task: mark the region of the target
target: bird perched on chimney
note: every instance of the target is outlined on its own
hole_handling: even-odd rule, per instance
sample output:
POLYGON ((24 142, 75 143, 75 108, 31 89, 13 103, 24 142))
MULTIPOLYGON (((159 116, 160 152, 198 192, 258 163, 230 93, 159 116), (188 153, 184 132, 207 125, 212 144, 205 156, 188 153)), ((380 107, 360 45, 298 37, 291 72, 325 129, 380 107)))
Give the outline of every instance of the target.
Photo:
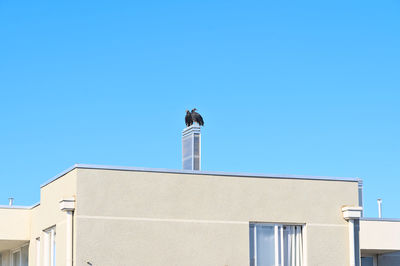
POLYGON ((185 123, 187 127, 191 126, 193 124, 192 115, 191 117, 191 112, 188 110, 186 110, 185 123))
POLYGON ((187 110, 186 109, 185 123, 188 128, 190 126, 194 123, 192 122, 197 122, 200 126, 204 126, 204 121, 202 117, 199 113, 196 112, 197 109, 195 108, 190 112, 187 110))
POLYGON ((198 113, 195 111, 197 110, 195 107, 193 110, 192 108, 191 114, 193 122, 197 122, 200 126, 204 126, 204 122, 202 116, 198 113))

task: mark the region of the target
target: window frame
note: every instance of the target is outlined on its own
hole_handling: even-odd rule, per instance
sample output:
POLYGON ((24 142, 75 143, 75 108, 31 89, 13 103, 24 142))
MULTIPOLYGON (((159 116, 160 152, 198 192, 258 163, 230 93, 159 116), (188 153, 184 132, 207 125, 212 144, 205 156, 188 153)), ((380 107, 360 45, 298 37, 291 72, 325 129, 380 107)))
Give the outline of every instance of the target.
POLYGON ((274 235, 274 253, 275 263, 273 263, 277 266, 281 266, 284 261, 284 251, 283 253, 284 247, 284 226, 297 226, 301 227, 301 253, 302 265, 305 265, 306 257, 305 252, 306 254, 306 228, 307 228, 305 223, 285 223, 263 222, 255 222, 249 221, 249 244, 250 266, 257 266, 257 225, 269 226, 273 229, 274 235), (254 234, 251 236, 252 232, 254 234), (250 242, 253 241, 253 243, 250 242), (281 263, 278 262, 281 261, 281 263))
POLYGON ((36 265, 40 266, 41 264, 40 265, 41 259, 41 237, 37 237, 35 242, 36 246, 36 265))
POLYGON ((16 263, 14 259, 14 254, 19 253, 19 264, 20 266, 22 262, 21 259, 21 250, 19 247, 18 249, 12 250, 11 253, 11 266, 16 266, 16 263))
MULTIPOLYGON (((29 246, 29 243, 27 243, 22 245, 17 248, 10 250, 10 266, 15 266, 14 255, 14 254, 19 252, 19 265, 22 266, 22 248, 29 246)), ((0 258, 2 259, 2 255, 0 258)), ((0 262, 3 263, 3 261, 0 262)))
POLYGON ((44 236, 43 242, 44 248, 43 249, 44 254, 43 259, 43 265, 46 266, 56 266, 56 227, 55 225, 43 230, 44 236))

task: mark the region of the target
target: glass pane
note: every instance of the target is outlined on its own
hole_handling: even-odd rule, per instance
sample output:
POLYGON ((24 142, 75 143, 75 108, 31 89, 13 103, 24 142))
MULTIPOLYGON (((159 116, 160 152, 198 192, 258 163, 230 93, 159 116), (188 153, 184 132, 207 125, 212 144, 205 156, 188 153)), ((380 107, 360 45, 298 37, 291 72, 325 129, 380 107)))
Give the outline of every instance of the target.
POLYGON ((361 260, 361 266, 373 266, 373 258, 371 257, 362 257, 361 260))
POLYGON ((257 266, 275 266, 275 247, 274 230, 274 226, 270 225, 256 225, 256 246, 257 266))
POLYGON ((303 258, 302 233, 302 226, 282 225, 260 224, 250 224, 249 232, 250 250, 250 266, 301 266, 303 258))
POLYGON ((21 266, 28 266, 28 261, 29 251, 29 247, 27 246, 25 246, 21 248, 21 266))
POLYGON ((20 253, 19 251, 14 253, 13 254, 13 266, 21 266, 20 263, 20 253))

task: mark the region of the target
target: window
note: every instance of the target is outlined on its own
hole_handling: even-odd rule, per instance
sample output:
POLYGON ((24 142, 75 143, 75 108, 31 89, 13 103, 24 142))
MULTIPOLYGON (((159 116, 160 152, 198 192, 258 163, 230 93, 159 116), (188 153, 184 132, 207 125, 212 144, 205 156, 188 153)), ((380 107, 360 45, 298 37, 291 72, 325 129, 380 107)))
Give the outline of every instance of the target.
POLYGON ((11 256, 11 266, 28 266, 29 247, 29 245, 25 245, 21 247, 12 251, 11 256))
POLYGON ((44 266, 55 266, 56 264, 56 229, 57 228, 53 227, 44 231, 44 266))
POLYGON ((295 225, 269 224, 255 223, 250 225, 250 266, 303 266, 303 251, 302 230, 302 226, 295 225))
POLYGON ((12 266, 21 266, 21 254, 20 250, 16 250, 18 251, 14 251, 12 254, 12 266))
POLYGON ((373 257, 362 257, 361 260, 361 265, 364 266, 373 266, 374 264, 373 257))
POLYGON ((30 246, 26 245, 22 247, 21 248, 21 266, 28 266, 29 256, 29 247, 30 246))
POLYGON ((41 244, 40 239, 40 237, 36 238, 36 265, 40 266, 40 261, 41 251, 40 242, 41 244))

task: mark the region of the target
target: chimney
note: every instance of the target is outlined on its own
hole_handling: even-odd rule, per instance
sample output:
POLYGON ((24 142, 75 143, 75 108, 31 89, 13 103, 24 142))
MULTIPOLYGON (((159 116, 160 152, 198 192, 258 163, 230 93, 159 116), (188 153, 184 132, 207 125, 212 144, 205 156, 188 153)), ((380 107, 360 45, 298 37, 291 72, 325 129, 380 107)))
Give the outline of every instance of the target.
POLYGON ((201 170, 201 135, 200 126, 196 121, 192 125, 186 128, 182 132, 182 164, 184 170, 201 170))

